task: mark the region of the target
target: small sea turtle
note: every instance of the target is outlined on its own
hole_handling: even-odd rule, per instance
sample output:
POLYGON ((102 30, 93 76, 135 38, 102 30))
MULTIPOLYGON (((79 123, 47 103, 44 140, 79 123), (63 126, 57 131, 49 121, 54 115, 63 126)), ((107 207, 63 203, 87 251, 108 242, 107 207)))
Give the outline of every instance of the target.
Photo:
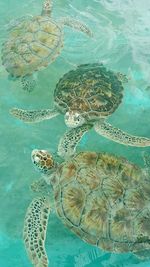
POLYGON ((61 139, 58 148, 58 154, 61 156, 71 156, 74 152, 76 146, 85 132, 92 128, 93 125, 97 133, 121 144, 133 146, 150 146, 150 139, 142 137, 138 137, 130 135, 117 128, 114 127, 105 121, 105 118, 114 112, 122 101, 123 93, 123 86, 120 80, 121 79, 125 81, 125 77, 119 73, 114 73, 108 70, 101 64, 97 63, 93 64, 79 65, 76 70, 71 70, 61 78, 56 86, 54 97, 55 107, 54 109, 38 110, 25 110, 14 108, 10 111, 12 115, 26 122, 37 122, 54 117, 61 113, 65 115, 65 121, 67 126, 71 128, 61 139))
POLYGON ((33 89, 36 83, 32 76, 34 72, 46 67, 53 61, 54 61, 61 51, 63 44, 63 29, 64 25, 72 27, 75 29, 83 32, 89 36, 93 36, 91 32, 87 26, 76 20, 71 18, 62 18, 57 22, 51 18, 52 4, 52 0, 44 0, 43 7, 41 15, 37 16, 24 17, 18 20, 14 26, 10 30, 9 36, 7 41, 3 44, 2 53, 2 62, 11 77, 17 78, 21 78, 23 89, 30 91, 33 89))
MULTIPOLYGON (((146 259, 150 257, 150 165, 143 169, 131 163, 124 158, 106 153, 82 152, 74 155, 73 159, 59 163, 46 150, 32 150, 32 160, 35 166, 44 176, 31 185, 32 190, 41 193, 31 203, 28 208, 25 217, 23 235, 25 246, 29 257, 32 263, 36 267, 48 267, 48 260, 45 248, 45 241, 49 214, 53 206, 53 201, 58 216, 64 224, 66 226, 83 240, 106 251, 117 253, 131 252, 140 258, 146 259), (53 200, 49 200, 53 194, 53 200)), ((145 160, 150 164, 150 158, 145 160)))

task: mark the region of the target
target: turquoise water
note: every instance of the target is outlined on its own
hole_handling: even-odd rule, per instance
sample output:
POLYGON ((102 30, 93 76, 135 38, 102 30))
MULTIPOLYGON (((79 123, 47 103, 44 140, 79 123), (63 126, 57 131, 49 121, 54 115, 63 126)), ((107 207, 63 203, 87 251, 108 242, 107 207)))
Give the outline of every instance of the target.
MULTIPOLYGON (((38 73, 38 86, 30 95, 22 90, 18 81, 14 82, 8 79, 7 74, 3 67, 0 68, 0 180, 0 267, 31 267, 22 243, 22 230, 25 211, 34 195, 29 189, 29 185, 40 176, 34 169, 30 159, 31 150, 35 148, 48 149, 55 153, 60 138, 66 129, 63 116, 36 124, 28 125, 16 120, 9 115, 9 109, 15 106, 29 109, 50 107, 53 103, 52 98, 56 83, 63 74, 80 63, 98 62, 104 62, 106 66, 116 71, 123 71, 130 79, 129 83, 125 86, 125 90, 123 102, 115 113, 108 119, 114 125, 133 134, 150 137, 150 91, 144 89, 150 84, 149 77, 150 55, 149 45, 150 41, 150 4, 149 0, 99 0, 54 0, 53 15, 57 20, 63 16, 71 16, 84 22, 94 31, 92 40, 83 34, 65 27, 65 43, 64 50, 54 63, 44 70, 38 73)), ((49 267, 114 267, 131 266, 146 267, 150 266, 150 261, 141 261, 130 254, 110 254, 86 244, 65 228, 53 213, 49 221, 46 245, 50 261, 49 267)), ((97 135, 93 130, 83 138, 79 146, 78 150, 105 151, 124 156, 133 162, 143 166, 141 151, 150 152, 150 148, 143 148, 126 147, 110 141, 97 135)), ((41 10, 42 0, 28 0, 24 1, 14 0, 0 0, 1 45, 7 35, 7 30, 9 23, 13 24, 16 18, 29 14, 40 14, 41 10)))

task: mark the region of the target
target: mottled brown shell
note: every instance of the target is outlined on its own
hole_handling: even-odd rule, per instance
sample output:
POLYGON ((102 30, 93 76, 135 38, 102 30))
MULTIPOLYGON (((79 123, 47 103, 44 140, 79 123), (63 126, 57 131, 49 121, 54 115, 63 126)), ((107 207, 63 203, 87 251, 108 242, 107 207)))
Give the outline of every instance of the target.
POLYGON ((62 33, 61 28, 57 25, 55 21, 54 21, 48 17, 44 16, 36 16, 24 18, 18 22, 15 26, 10 29, 8 40, 3 44, 2 51, 2 62, 8 72, 13 76, 18 77, 27 75, 31 74, 35 71, 45 67, 53 61, 58 55, 61 50, 62 44, 62 33))
POLYGON ((56 207, 57 212, 64 224, 80 237, 87 242, 97 246, 105 250, 115 252, 127 252, 131 251, 138 254, 141 250, 150 249, 150 189, 148 193, 148 188, 150 188, 150 181, 144 177, 143 172, 138 166, 132 164, 122 157, 118 157, 105 153, 83 152, 78 154, 71 160, 60 165, 57 171, 57 174, 53 182, 56 207))
POLYGON ((76 70, 71 70, 61 78, 56 87, 54 95, 54 99, 57 106, 62 113, 63 113, 69 110, 76 110, 83 115, 89 120, 94 118, 107 116, 113 113, 121 102, 123 95, 123 89, 122 82, 118 79, 117 75, 111 71, 107 70, 102 64, 97 63, 93 64, 87 64, 78 66, 76 70))

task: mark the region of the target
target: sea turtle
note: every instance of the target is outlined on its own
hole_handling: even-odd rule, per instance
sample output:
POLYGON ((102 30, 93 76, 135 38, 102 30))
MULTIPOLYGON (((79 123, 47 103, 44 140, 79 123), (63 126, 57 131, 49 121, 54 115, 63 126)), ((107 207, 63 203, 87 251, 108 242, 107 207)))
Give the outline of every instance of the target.
POLYGON ((30 91, 33 89, 36 83, 32 76, 34 72, 46 67, 53 61, 54 61, 61 51, 63 44, 63 29, 64 25, 72 27, 75 29, 83 32, 89 36, 93 36, 91 32, 86 25, 74 19, 66 17, 61 19, 57 22, 51 18, 52 4, 52 0, 44 0, 43 7, 41 15, 37 16, 27 16, 20 19, 11 28, 9 34, 8 40, 3 44, 2 53, 2 63, 10 75, 10 77, 21 78, 21 82, 24 89, 30 91))
MULTIPOLYGON (((56 211, 58 216, 64 224, 66 226, 83 240, 104 250, 115 253, 120 253, 131 252, 140 258, 146 259, 150 257, 150 165, 145 170, 129 162, 127 159, 106 153, 82 152, 75 154, 73 158, 63 162, 57 162, 54 157, 45 150, 38 150, 36 149, 32 151, 32 161, 37 169, 43 174, 43 178, 37 180, 31 186, 32 190, 37 191, 39 195, 34 198, 28 208, 25 217, 23 234, 24 242, 28 255, 34 267, 48 267, 48 259, 45 248, 45 241, 49 215, 53 207, 56 211), (49 199, 53 196, 52 200, 49 199)), ((150 163, 150 158, 148 154, 149 159, 145 161, 150 163)))
POLYGON ((122 100, 123 94, 123 86, 120 79, 126 81, 125 77, 119 73, 115 73, 106 69, 103 64, 98 63, 79 65, 75 70, 72 70, 67 73, 61 78, 56 86, 54 94, 54 101, 55 105, 54 109, 36 110, 25 110, 14 108, 10 111, 12 115, 26 122, 37 122, 54 117, 61 113, 65 115, 65 120, 66 124, 70 129, 60 140, 58 148, 58 154, 64 157, 74 154, 76 146, 85 132, 92 128, 93 125, 97 133, 121 144, 133 146, 150 146, 150 139, 142 137, 138 137, 130 135, 117 128, 114 127, 105 121, 105 118, 114 112, 122 100))

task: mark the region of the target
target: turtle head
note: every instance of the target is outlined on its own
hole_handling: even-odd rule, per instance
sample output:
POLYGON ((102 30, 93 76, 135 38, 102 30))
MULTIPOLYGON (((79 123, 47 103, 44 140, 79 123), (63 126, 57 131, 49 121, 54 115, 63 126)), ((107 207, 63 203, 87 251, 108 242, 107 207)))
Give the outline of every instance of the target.
POLYGON ((51 174, 56 166, 56 165, 52 156, 48 151, 44 150, 42 150, 34 149, 31 154, 31 159, 36 169, 37 170, 41 173, 47 175, 51 174))
POLYGON ((67 111, 65 115, 65 121, 66 125, 70 128, 75 128, 82 125, 86 122, 85 118, 77 111, 73 111, 74 110, 70 111, 67 111))
POLYGON ((43 2, 43 6, 41 15, 44 16, 50 16, 51 15, 52 5, 52 0, 46 0, 43 2))
POLYGON ((116 74, 119 81, 123 83, 128 83, 128 82, 130 78, 126 77, 128 76, 120 72, 117 72, 116 74))

